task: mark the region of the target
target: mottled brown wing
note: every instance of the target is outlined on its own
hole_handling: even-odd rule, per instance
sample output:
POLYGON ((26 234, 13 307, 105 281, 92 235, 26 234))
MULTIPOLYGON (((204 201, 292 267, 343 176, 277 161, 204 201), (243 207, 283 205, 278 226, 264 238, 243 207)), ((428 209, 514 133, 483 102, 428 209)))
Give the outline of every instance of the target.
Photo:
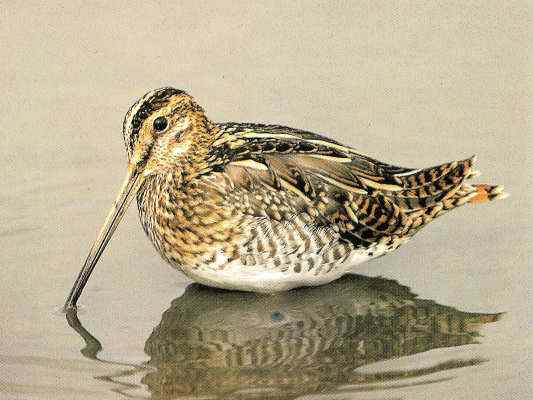
POLYGON ((444 209, 444 202, 461 189, 467 191, 461 184, 471 173, 472 159, 444 164, 436 167, 416 170, 386 164, 358 153, 353 149, 319 135, 284 127, 246 124, 227 124, 222 126, 213 150, 218 152, 219 167, 233 173, 237 186, 248 187, 251 181, 257 185, 271 188, 275 191, 291 193, 297 201, 291 205, 294 213, 306 213, 313 217, 313 224, 333 227, 346 239, 357 247, 367 247, 378 242, 391 242, 396 238, 404 236, 426 223, 444 209))
POLYGON ((334 231, 337 237, 346 241, 356 248, 367 248, 377 241, 402 229, 403 223, 400 209, 384 196, 377 196, 372 192, 365 190, 347 166, 328 160, 320 160, 304 155, 266 155, 262 163, 249 160, 230 163, 226 169, 236 186, 249 192, 257 193, 256 198, 251 201, 256 202, 258 216, 265 210, 269 218, 282 222, 296 218, 305 220, 306 230, 315 231, 320 227, 334 231), (265 204, 264 197, 272 196, 275 200, 269 199, 265 204), (272 203, 277 203, 274 210, 270 209, 272 203))

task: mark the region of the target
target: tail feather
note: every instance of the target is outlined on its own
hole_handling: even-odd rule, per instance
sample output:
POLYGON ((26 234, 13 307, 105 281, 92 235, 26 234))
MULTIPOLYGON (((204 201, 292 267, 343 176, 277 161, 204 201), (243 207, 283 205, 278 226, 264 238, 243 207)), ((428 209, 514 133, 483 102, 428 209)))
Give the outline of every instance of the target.
POLYGON ((474 158, 473 157, 468 159, 460 161, 455 161, 432 167, 416 170, 412 170, 408 172, 393 175, 396 182, 406 189, 416 189, 427 185, 437 181, 448 174, 459 166, 465 165, 469 166, 473 162, 474 158))
MULTIPOLYGON (((416 209, 411 208, 406 211, 411 220, 408 231, 411 235, 436 218, 451 210, 466 204, 474 204, 503 199, 509 196, 501 185, 478 184, 471 184, 466 181, 469 179, 480 174, 471 168, 475 159, 474 157, 467 160, 459 161, 454 169, 448 169, 448 173, 440 176, 440 178, 430 183, 429 185, 441 188, 437 196, 433 194, 432 202, 423 207, 416 209)), ((453 163, 445 165, 452 165, 453 163)))
POLYGON ((439 166, 428 168, 414 172, 410 175, 402 175, 404 188, 400 190, 387 192, 387 196, 402 209, 408 213, 429 208, 438 204, 448 198, 452 197, 456 192, 460 190, 462 183, 472 175, 472 165, 474 158, 443 164, 439 166))
POLYGON ((474 195, 466 202, 474 204, 477 203, 481 203, 494 200, 501 200, 506 198, 510 195, 504 191, 504 186, 500 185, 476 184, 471 186, 473 186, 474 190, 471 194, 474 195))

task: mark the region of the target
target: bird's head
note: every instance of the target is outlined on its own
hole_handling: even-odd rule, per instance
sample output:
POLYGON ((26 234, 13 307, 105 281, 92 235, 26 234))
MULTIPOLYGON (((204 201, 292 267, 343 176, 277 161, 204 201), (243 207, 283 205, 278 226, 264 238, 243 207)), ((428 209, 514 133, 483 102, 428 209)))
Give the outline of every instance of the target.
POLYGON ((137 170, 140 175, 147 176, 168 168, 175 168, 184 165, 183 160, 196 158, 209 138, 209 122, 205 115, 203 110, 190 95, 183 91, 169 87, 149 91, 144 96, 134 103, 125 116, 123 126, 123 135, 129 163, 129 168, 137 170))
POLYGON ((211 124, 205 115, 203 110, 186 92, 169 87, 151 90, 132 105, 125 117, 123 125, 123 133, 128 159, 128 172, 121 188, 96 240, 91 248, 84 265, 67 299, 66 308, 73 308, 99 258, 132 200, 146 178, 152 175, 171 170, 181 170, 186 174, 202 168, 203 156, 209 148, 211 124))

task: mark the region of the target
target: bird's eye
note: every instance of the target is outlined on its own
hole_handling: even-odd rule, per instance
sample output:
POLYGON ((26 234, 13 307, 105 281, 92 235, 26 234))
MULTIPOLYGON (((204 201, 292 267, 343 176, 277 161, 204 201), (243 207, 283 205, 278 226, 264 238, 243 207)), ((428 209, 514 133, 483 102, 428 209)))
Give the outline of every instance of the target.
POLYGON ((162 116, 158 117, 153 121, 153 126, 156 131, 160 132, 166 129, 168 122, 166 118, 162 116))

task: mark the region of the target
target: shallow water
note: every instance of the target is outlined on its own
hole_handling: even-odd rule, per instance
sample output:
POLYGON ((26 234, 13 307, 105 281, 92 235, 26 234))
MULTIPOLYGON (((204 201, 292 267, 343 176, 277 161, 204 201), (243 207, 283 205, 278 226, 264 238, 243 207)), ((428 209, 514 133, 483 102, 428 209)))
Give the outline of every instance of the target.
MULTIPOLYGON (((416 297, 408 288, 384 279, 359 276, 348 276, 334 283, 318 288, 293 291, 280 295, 270 296, 215 290, 191 284, 182 296, 176 298, 162 315, 161 320, 146 341, 144 351, 150 359, 142 364, 132 364, 103 377, 116 384, 116 388, 126 395, 144 388, 155 398, 207 397, 270 398, 291 398, 319 393, 344 394, 408 387, 453 379, 457 369, 483 365, 490 361, 469 347, 478 343, 483 325, 499 321, 501 314, 468 313, 416 297), (403 358, 399 366, 376 367, 380 362, 403 358), (441 353, 428 360, 419 354, 436 349, 443 349, 441 353), (121 378, 137 375, 138 383, 123 384, 121 378)), ((99 360, 102 345, 83 325, 72 311, 68 323, 85 340, 86 346, 81 351, 86 357, 99 360)))
POLYGON ((524 44, 531 25, 524 23, 528 4, 508 7, 497 2, 480 5, 375 7, 352 4, 324 7, 295 2, 285 7, 203 3, 156 8, 148 3, 102 5, 15 2, 2 6, 0 85, 5 93, 1 99, 0 252, 2 273, 0 335, 0 399, 222 398, 227 399, 526 399, 532 394, 530 263, 531 211, 530 176, 531 88, 525 72, 531 70, 524 44), (60 309, 126 170, 120 122, 131 102, 148 89, 165 84, 177 85, 194 95, 213 119, 279 123, 323 133, 387 161, 420 168, 477 153, 483 176, 477 180, 504 184, 511 197, 503 202, 461 209, 433 223, 398 252, 360 266, 359 274, 327 286, 268 296, 216 291, 195 285, 161 261, 140 228, 134 207, 129 211, 81 297, 78 315, 65 315, 60 309))

